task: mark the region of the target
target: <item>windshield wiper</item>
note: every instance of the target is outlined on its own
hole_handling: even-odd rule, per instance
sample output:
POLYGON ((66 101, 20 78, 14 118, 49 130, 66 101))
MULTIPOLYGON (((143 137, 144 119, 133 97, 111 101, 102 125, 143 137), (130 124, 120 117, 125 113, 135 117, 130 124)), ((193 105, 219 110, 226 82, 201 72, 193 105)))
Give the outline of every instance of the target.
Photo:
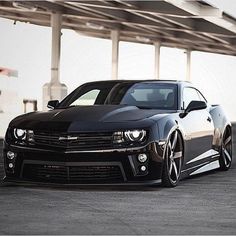
POLYGON ((57 107, 57 109, 65 109, 75 107, 77 106, 75 105, 71 106, 67 106, 61 107, 57 107))
POLYGON ((154 108, 146 106, 137 106, 136 104, 136 108, 137 107, 140 109, 154 109, 154 108))
POLYGON ((141 106, 137 105, 126 104, 122 104, 120 105, 129 106, 134 106, 140 109, 154 109, 152 107, 144 106, 143 106, 139 105, 141 106))

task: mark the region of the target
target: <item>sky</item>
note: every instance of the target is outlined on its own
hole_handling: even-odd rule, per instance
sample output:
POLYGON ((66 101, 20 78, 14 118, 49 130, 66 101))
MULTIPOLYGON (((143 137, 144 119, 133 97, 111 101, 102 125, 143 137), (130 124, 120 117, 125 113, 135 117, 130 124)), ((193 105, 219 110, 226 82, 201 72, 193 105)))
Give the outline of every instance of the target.
MULTIPOLYGON (((9 89, 16 92, 18 99, 37 99, 39 103, 39 109, 41 109, 42 101, 42 85, 50 81, 51 47, 51 29, 46 27, 37 26, 18 22, 14 25, 12 21, 0 18, 0 27, 1 31, 0 44, 0 66, 12 68, 19 71, 19 77, 15 79, 13 78, 0 78, 0 90, 9 89)), ((111 41, 107 40, 87 37, 80 35, 72 30, 62 30, 61 59, 61 67, 60 80, 68 86, 68 91, 70 92, 81 84, 88 81, 103 80, 111 79, 111 41)), ((235 93, 236 83, 236 57, 199 52, 192 52, 192 81, 203 93, 207 98, 210 103, 219 104, 223 105, 229 117, 232 121, 236 121, 236 97, 235 93)), ((154 78, 154 47, 150 45, 120 42, 119 73, 119 79, 150 79, 154 78)), ((186 55, 184 50, 161 47, 161 66, 160 77, 163 79, 176 79, 180 80, 185 79, 186 63, 186 55)), ((228 12, 236 17, 236 0, 207 0, 220 8, 228 12)))

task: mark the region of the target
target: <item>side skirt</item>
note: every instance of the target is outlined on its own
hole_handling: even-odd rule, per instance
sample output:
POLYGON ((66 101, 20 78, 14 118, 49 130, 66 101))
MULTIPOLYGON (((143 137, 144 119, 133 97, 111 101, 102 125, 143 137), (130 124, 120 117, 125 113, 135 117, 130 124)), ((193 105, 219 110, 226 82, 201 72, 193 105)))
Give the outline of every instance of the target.
POLYGON ((188 176, 191 176, 206 172, 216 169, 218 169, 220 167, 219 164, 219 158, 220 154, 209 157, 211 159, 209 159, 204 162, 187 169, 181 171, 181 179, 182 179, 188 176))

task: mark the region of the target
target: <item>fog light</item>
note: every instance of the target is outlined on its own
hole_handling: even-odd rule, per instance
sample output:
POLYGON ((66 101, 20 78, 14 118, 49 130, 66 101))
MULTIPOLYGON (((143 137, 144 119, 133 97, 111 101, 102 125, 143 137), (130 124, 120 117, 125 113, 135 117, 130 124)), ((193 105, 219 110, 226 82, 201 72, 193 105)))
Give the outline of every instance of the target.
POLYGON ((140 167, 141 171, 144 171, 142 172, 146 171, 147 167, 146 169, 146 166, 142 166, 140 167))
POLYGON ((7 154, 7 158, 11 160, 12 160, 16 157, 16 153, 12 152, 13 151, 8 151, 7 154))
POLYGON ((142 163, 146 162, 147 160, 147 155, 145 154, 139 154, 138 157, 138 161, 142 163))
POLYGON ((9 165, 9 168, 13 169, 12 168, 14 167, 13 163, 9 163, 8 167, 9 165))

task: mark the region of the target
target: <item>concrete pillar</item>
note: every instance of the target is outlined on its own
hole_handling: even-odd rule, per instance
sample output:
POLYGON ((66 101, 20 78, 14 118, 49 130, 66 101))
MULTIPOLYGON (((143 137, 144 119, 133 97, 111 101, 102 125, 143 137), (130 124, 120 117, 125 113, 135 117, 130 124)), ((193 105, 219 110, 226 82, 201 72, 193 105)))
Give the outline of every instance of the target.
POLYGON ((112 78, 113 80, 117 80, 118 78, 118 69, 119 53, 119 31, 115 30, 113 31, 111 31, 112 48, 112 78))
POLYGON ((56 84, 60 83, 59 78, 60 59, 61 40, 61 28, 62 18, 61 14, 57 13, 51 15, 51 20, 52 34, 52 38, 51 57, 51 82, 52 84, 56 84))
POLYGON ((46 110, 47 108, 47 102, 50 100, 60 100, 64 98, 67 94, 67 88, 65 84, 61 84, 59 76, 60 72, 60 57, 61 39, 61 35, 62 15, 59 13, 52 13, 51 16, 52 37, 51 58, 51 79, 50 83, 46 83, 43 87, 43 109, 46 110))
POLYGON ((191 51, 192 50, 188 49, 186 51, 187 62, 186 71, 186 81, 191 81, 191 51))
POLYGON ((156 42, 154 43, 155 51, 155 58, 154 71, 154 75, 155 79, 159 80, 160 78, 160 52, 161 44, 160 42, 156 42))

